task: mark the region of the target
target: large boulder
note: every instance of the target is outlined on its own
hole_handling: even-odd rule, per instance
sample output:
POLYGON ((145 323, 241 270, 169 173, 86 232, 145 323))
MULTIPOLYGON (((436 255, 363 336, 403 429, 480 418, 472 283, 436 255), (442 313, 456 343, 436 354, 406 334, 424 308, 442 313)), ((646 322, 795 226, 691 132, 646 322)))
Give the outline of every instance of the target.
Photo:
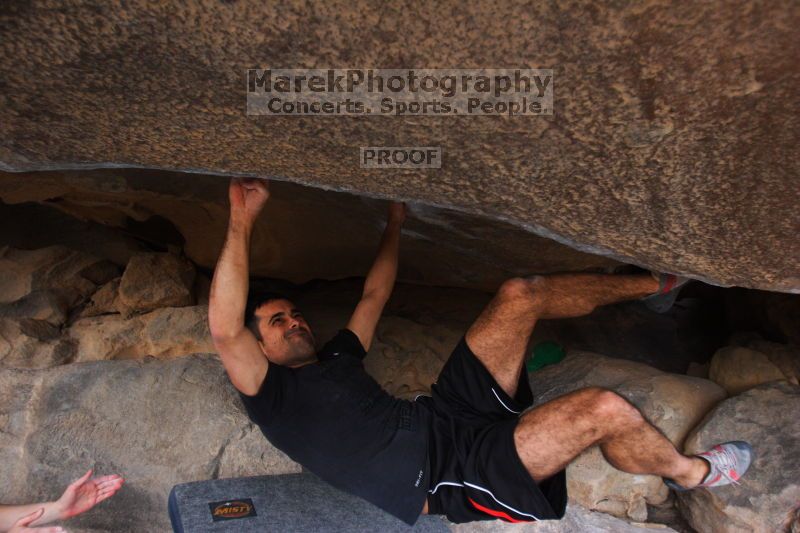
POLYGON ((784 344, 758 339, 754 339, 749 342, 748 347, 756 350, 766 355, 770 362, 778 368, 789 382, 796 385, 800 384, 800 346, 789 344, 784 344))
POLYGON ((735 395, 760 384, 778 380, 785 380, 790 378, 782 372, 780 367, 773 363, 767 355, 757 350, 738 346, 730 346, 718 350, 712 358, 709 370, 709 379, 723 387, 729 395, 735 395))
POLYGON ((165 531, 170 528, 165 506, 170 488, 177 483, 221 477, 301 472, 301 467, 270 445, 249 421, 216 356, 193 356, 166 361, 155 360, 104 362, 67 365, 40 371, 0 370, 0 479, 0 502, 13 503, 53 500, 65 486, 92 466, 99 473, 119 473, 127 479, 124 488, 101 508, 70 520, 68 527, 107 531, 165 531))
MULTIPOLYGON (((550 2, 471 4, 450 1, 433 8, 427 3, 339 5, 210 2, 177 6, 160 2, 62 4, 56 0, 5 2, 0 18, 4 52, 0 57, 4 96, 0 102, 0 168, 11 171, 127 166, 271 177, 376 197, 408 200, 499 220, 578 248, 660 270, 674 271, 716 283, 786 291, 800 291, 800 263, 796 246, 800 125, 796 120, 796 81, 800 68, 794 53, 800 10, 792 0, 737 5, 712 2, 693 5, 691 13, 658 0, 630 3, 581 3, 582 9, 550 2), (446 67, 489 68, 511 65, 554 69, 554 115, 547 117, 393 116, 306 117, 302 116, 255 117, 246 115, 246 69, 312 65, 383 67, 446 67), (443 148, 444 164, 437 170, 367 169, 358 165, 359 146, 429 146, 433 143, 443 148)), ((464 238, 465 254, 488 255, 480 239, 464 238)), ((439 217, 450 233, 458 230, 458 217, 439 217)), ((113 195, 117 182, 110 180, 101 191, 113 195)))
MULTIPOLYGON (((712 407, 726 396, 724 390, 712 382, 699 378, 667 373, 637 362, 622 360, 585 352, 572 352, 560 363, 530 374, 530 381, 537 405, 584 387, 597 386, 614 390, 636 405, 647 419, 657 427, 678 447, 682 446, 684 438, 712 407)), ((621 517, 643 522, 647 519, 647 505, 665 503, 669 491, 658 476, 627 474, 612 467, 603 457, 596 445, 582 453, 567 468, 567 478, 570 497, 588 509, 603 511, 621 517)))
POLYGON ((711 533, 728 533, 794 531, 800 529, 797 512, 800 501, 800 424, 797 417, 800 412, 800 386, 777 382, 758 386, 720 403, 693 432, 686 440, 685 453, 695 453, 705 450, 717 443, 733 440, 745 440, 753 445, 755 458, 749 470, 738 485, 730 485, 711 490, 703 489, 679 493, 679 505, 685 517, 696 530, 711 533))

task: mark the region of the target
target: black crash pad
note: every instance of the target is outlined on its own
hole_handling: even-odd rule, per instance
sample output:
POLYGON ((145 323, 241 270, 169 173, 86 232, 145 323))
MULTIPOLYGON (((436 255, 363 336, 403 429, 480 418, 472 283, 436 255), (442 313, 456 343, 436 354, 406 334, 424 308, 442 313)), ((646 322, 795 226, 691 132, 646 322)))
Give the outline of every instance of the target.
POLYGON ((450 530, 441 518, 436 516, 421 516, 413 528, 358 497, 337 490, 310 473, 211 480, 175 485, 169 496, 169 515, 175 533, 232 532, 240 533, 276 531, 281 532, 356 532, 446 532, 450 530))

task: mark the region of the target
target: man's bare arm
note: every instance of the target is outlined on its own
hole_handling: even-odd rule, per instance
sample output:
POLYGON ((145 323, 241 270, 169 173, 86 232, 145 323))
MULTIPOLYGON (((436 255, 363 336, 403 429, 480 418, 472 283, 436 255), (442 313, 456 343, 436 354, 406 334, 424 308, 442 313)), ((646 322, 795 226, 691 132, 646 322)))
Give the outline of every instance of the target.
POLYGON ((404 203, 393 202, 390 206, 387 224, 380 244, 377 256, 366 278, 362 296, 347 326, 351 330, 358 336, 365 350, 369 350, 377 324, 380 318, 382 311, 392 292, 396 277, 399 253, 399 244, 401 228, 405 218, 406 210, 404 203))
POLYGON ((256 395, 268 371, 268 362, 255 336, 245 327, 244 315, 249 287, 249 256, 250 240, 255 220, 269 197, 268 187, 265 181, 233 179, 229 188, 230 216, 226 240, 215 270, 210 290, 209 305, 209 326, 213 341, 231 381, 238 390, 247 395, 256 395))

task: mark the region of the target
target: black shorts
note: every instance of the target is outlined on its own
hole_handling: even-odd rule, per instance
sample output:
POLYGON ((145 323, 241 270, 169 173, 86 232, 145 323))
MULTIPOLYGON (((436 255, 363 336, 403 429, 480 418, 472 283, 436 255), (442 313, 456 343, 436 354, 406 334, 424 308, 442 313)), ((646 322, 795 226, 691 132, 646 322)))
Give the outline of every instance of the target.
POLYGON ((430 407, 434 414, 429 450, 431 483, 428 494, 429 514, 445 514, 449 520, 456 523, 500 518, 511 523, 562 518, 566 509, 567 495, 565 470, 537 484, 526 470, 516 450, 513 434, 521 413, 534 402, 525 371, 521 372, 518 389, 514 398, 509 397, 470 349, 462 337, 432 388, 432 397, 417 398, 430 407))

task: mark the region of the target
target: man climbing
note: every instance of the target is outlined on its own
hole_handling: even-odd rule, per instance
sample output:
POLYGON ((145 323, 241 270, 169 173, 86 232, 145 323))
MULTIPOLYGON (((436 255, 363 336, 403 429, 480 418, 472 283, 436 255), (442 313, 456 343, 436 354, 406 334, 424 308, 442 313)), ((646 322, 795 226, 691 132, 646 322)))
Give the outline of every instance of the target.
POLYGON ((403 204, 392 203, 378 255, 366 278, 361 298, 345 328, 317 351, 312 330, 290 300, 276 294, 248 295, 249 244, 254 222, 270 195, 265 181, 232 179, 229 190, 231 211, 226 241, 214 274, 209 305, 209 323, 216 349, 250 416, 273 445, 332 485, 359 496, 412 525, 421 513, 444 514, 454 523, 499 518, 512 522, 562 518, 566 504, 565 466, 586 448, 597 444, 610 464, 629 473, 658 475, 678 490, 736 483, 748 468, 752 454, 749 444, 739 441, 721 444, 698 456, 684 456, 626 400, 612 391, 594 387, 579 390, 528 410, 534 400, 523 368, 527 343, 537 320, 583 316, 599 306, 636 298, 674 298, 675 276, 571 274, 517 278, 506 281, 457 345, 432 388, 432 396, 406 402, 388 395, 365 371, 362 362, 371 345, 375 329, 396 279, 400 231, 406 214, 403 204))

